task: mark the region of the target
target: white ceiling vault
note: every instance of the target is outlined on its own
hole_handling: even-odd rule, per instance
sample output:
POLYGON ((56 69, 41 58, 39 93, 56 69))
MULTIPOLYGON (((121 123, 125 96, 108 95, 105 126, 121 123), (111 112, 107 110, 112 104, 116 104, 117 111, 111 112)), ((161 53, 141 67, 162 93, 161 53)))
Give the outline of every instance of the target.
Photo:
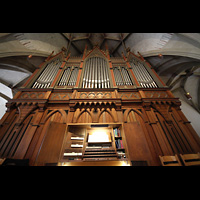
MULTIPOLYGON (((164 81, 171 89, 175 96, 179 97, 184 102, 183 104, 191 107, 195 112, 200 113, 200 33, 0 33, 0 83, 13 90, 14 95, 16 93, 18 88, 22 85, 45 58, 54 51, 54 54, 59 53, 64 46, 66 49, 67 53, 71 52, 71 56, 82 56, 86 43, 89 49, 96 45, 105 50, 105 45, 107 44, 111 56, 121 56, 123 51, 125 55, 128 49, 136 54, 139 51, 143 56, 154 68, 164 81), (188 91, 193 98, 189 101, 185 96, 185 95, 188 91), (33 57, 28 58, 29 54, 33 57)), ((0 93, 0 98, 11 98, 2 90, 0 93)))

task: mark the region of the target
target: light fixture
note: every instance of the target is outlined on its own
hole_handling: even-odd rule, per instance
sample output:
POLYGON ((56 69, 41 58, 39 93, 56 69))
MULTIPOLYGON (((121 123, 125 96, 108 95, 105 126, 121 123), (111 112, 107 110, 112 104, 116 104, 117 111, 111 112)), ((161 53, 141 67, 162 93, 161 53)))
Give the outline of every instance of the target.
POLYGON ((192 100, 192 98, 189 92, 188 91, 185 95, 188 100, 192 100))

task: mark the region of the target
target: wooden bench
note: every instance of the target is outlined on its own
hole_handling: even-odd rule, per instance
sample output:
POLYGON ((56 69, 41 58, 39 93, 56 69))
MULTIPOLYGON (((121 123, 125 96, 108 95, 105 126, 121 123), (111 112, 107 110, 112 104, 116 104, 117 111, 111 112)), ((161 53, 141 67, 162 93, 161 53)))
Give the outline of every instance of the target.
POLYGON ((173 156, 159 156, 162 166, 182 166, 182 165, 177 155, 176 154, 173 156))
POLYGON ((198 154, 183 154, 185 155, 180 154, 181 159, 183 162, 185 166, 200 166, 200 153, 196 153, 198 154))

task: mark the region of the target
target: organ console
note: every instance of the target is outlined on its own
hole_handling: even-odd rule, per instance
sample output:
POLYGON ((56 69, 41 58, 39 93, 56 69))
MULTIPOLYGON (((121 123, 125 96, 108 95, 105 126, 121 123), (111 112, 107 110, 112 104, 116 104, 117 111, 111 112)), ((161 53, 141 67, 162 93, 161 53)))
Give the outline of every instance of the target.
POLYGON ((66 54, 62 51, 56 55, 50 55, 18 92, 13 99, 9 100, 7 104, 7 111, 0 122, 0 158, 23 159, 29 159, 29 165, 37 166, 52 165, 135 165, 133 163, 158 166, 161 165, 159 156, 186 154, 193 154, 200 151, 200 141, 199 137, 183 113, 180 108, 181 102, 173 96, 169 89, 151 67, 149 63, 145 61, 141 54, 136 55, 129 51, 126 56, 116 57, 110 57, 107 45, 104 51, 97 46, 89 50, 86 45, 83 56, 75 57, 66 54), (88 136, 90 132, 98 130, 94 138, 102 138, 99 134, 107 132, 110 138, 109 143, 92 141, 96 144, 88 146, 88 136))

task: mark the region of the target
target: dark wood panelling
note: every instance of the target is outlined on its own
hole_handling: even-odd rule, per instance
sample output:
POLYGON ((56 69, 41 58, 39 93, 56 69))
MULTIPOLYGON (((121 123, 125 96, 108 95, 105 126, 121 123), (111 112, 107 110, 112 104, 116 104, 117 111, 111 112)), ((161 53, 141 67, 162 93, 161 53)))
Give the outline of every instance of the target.
POLYGON ((36 163, 38 163, 35 165, 42 165, 46 163, 57 163, 58 161, 62 145, 64 135, 66 127, 66 124, 64 124, 57 122, 51 122, 46 134, 45 138, 38 156, 36 163))
POLYGON ((138 122, 131 122, 129 123, 125 123, 124 125, 124 129, 127 143, 129 152, 130 160, 137 160, 152 161, 152 158, 149 147, 146 140, 144 133, 141 126, 138 122))

